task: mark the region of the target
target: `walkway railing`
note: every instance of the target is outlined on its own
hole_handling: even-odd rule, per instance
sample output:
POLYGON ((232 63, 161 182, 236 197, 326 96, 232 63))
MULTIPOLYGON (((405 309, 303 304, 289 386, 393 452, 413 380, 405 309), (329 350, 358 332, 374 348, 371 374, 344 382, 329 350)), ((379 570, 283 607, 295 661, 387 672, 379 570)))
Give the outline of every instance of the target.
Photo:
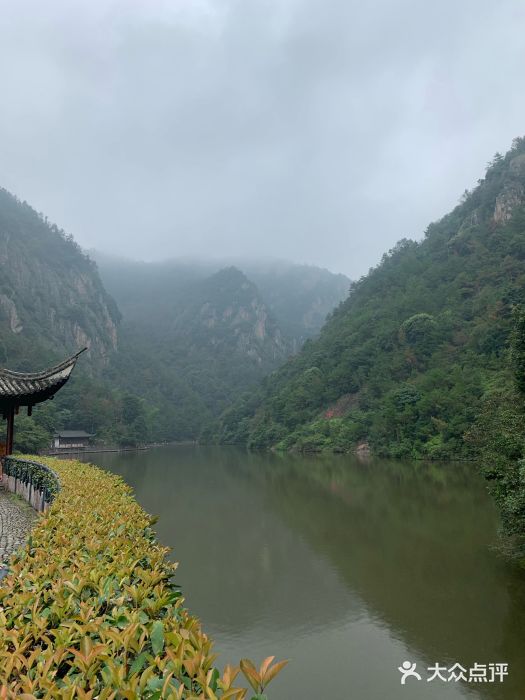
POLYGON ((39 463, 10 456, 5 456, 4 461, 2 482, 8 490, 21 496, 37 511, 46 511, 60 489, 60 481, 58 475, 51 469, 45 465, 39 463))

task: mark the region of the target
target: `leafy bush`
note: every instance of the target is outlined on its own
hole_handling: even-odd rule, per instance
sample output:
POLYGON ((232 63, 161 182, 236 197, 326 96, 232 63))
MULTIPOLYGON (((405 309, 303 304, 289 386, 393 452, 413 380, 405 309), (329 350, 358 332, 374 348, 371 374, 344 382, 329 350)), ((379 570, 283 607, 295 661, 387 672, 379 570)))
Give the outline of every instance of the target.
MULTIPOLYGON (((118 698, 240 700, 246 697, 246 690, 232 685, 239 670, 226 667, 222 677, 213 665, 212 643, 202 630, 199 621, 185 610, 179 588, 172 579, 176 566, 166 560, 167 549, 157 543, 152 527, 153 519, 142 510, 121 478, 81 462, 38 458, 58 474, 62 487, 49 512, 39 521, 26 546, 11 559, 10 570, 0 589, 0 698, 76 698, 108 700, 118 698)), ((263 663, 259 693, 276 672, 270 669, 271 659, 263 663)), ((243 660, 244 673, 253 685, 253 665, 243 660)))
POLYGON ((50 504, 60 490, 60 485, 58 475, 44 464, 37 462, 7 456, 4 459, 3 471, 4 475, 12 477, 18 482, 42 493, 44 498, 44 503, 50 504))

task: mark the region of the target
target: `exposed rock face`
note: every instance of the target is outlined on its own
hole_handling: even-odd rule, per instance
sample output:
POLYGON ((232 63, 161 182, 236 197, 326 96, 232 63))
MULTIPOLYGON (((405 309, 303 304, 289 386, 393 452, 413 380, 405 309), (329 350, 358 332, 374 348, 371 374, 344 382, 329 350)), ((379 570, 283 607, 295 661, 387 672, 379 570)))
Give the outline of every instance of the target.
POLYGON ((117 324, 119 316, 115 303, 104 290, 95 265, 82 252, 72 239, 47 222, 26 204, 20 202, 4 190, 0 190, 0 335, 3 344, 4 356, 0 361, 14 367, 25 362, 35 363, 34 356, 61 356, 85 346, 89 348, 90 363, 93 369, 104 366, 117 345, 117 324))
POLYGON ((9 322, 9 326, 12 333, 17 334, 23 330, 23 326, 19 318, 14 302, 5 295, 3 293, 0 297, 0 306, 5 315, 9 322))
MULTIPOLYGON (((314 266, 298 265, 279 260, 263 261, 239 259, 226 269, 242 270, 244 281, 238 277, 239 283, 246 293, 253 282, 268 314, 268 320, 257 329, 260 337, 267 332, 269 323, 275 322, 279 327, 289 351, 296 352, 306 340, 319 332, 329 314, 348 296, 350 285, 348 278, 314 266)), ((199 287, 211 285, 210 279, 220 271, 220 262, 211 260, 186 262, 174 260, 161 263, 139 263, 109 257, 93 251, 105 286, 115 298, 126 322, 138 323, 149 328, 149 332, 155 332, 155 327, 162 327, 190 305, 194 308, 195 300, 200 298, 199 287)), ((235 304, 227 303, 223 310, 226 318, 237 312, 235 304)), ((218 318, 208 317, 204 324, 211 329, 219 322, 218 318)), ((232 288, 228 291, 237 298, 239 290, 232 288)), ((213 307, 217 297, 210 296, 209 302, 213 307)))
POLYGON ((511 160, 508 167, 508 174, 502 190, 496 197, 493 219, 496 224, 503 224, 509 220, 512 216, 514 209, 525 201, 525 154, 520 154, 511 160))
POLYGON ((307 338, 314 337, 321 329, 327 317, 348 295, 351 280, 343 275, 336 275, 320 268, 303 265, 295 265, 274 262, 266 264, 248 263, 243 269, 247 275, 257 286, 271 313, 290 341, 293 352, 297 352, 307 338))
POLYGON ((516 182, 506 184, 503 190, 496 198, 494 213, 493 218, 495 223, 502 224, 509 220, 512 216, 514 209, 524 201, 525 197, 525 188, 521 183, 516 182))
POLYGON ((249 358, 258 366, 268 365, 272 366, 281 361, 287 356, 289 350, 280 330, 260 296, 258 289, 245 275, 233 266, 220 271, 212 276, 197 288, 195 297, 180 316, 175 320, 174 329, 178 337, 185 337, 194 344, 197 338, 203 347, 209 345, 221 352, 238 353, 249 358))

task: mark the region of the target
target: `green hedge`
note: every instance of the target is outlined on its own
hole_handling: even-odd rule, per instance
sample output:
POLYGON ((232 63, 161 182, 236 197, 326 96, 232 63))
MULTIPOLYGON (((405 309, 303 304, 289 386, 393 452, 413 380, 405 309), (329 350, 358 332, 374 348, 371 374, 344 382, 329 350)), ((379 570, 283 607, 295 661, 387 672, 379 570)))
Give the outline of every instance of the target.
POLYGON ((46 465, 35 461, 8 456, 4 458, 3 473, 7 476, 11 476, 26 485, 30 484, 32 488, 42 492, 45 503, 50 504, 60 489, 60 482, 57 474, 46 465))
POLYGON ((237 670, 227 667, 222 677, 213 665, 212 643, 202 631, 199 621, 185 610, 180 591, 172 579, 176 566, 166 559, 167 550, 157 543, 152 527, 152 518, 142 510, 121 478, 84 463, 46 458, 38 458, 58 474, 61 487, 49 512, 40 519, 25 548, 11 558, 9 575, 0 584, 0 698, 112 698, 198 698, 243 700, 246 690, 232 687, 237 670))

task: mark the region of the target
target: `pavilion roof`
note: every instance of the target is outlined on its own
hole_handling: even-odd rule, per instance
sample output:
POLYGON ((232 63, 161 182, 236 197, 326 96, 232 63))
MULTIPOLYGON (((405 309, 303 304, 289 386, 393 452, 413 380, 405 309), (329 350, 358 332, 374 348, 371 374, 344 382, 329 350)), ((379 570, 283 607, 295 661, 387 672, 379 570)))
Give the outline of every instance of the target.
POLYGON ((39 372, 16 372, 6 369, 0 369, 0 409, 10 406, 27 406, 36 404, 52 397, 67 381, 75 365, 79 355, 88 348, 84 348, 78 352, 57 365, 39 372))

